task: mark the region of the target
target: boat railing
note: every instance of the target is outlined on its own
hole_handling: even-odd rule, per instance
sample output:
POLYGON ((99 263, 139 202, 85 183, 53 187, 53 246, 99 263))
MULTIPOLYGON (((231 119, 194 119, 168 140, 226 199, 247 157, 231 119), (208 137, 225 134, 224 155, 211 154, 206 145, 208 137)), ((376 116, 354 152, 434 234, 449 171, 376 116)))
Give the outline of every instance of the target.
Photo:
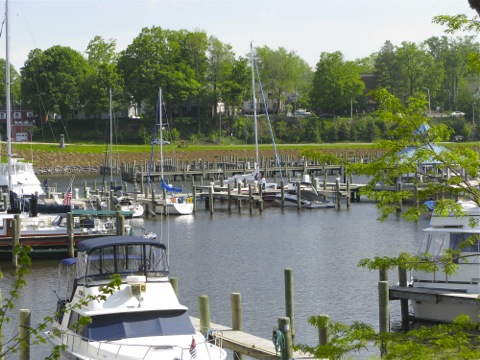
MULTIPOLYGON (((116 340, 106 341, 95 341, 87 339, 77 334, 61 332, 56 330, 48 335, 52 336, 56 335, 60 337, 61 343, 65 350, 78 356, 86 357, 84 359, 95 359, 104 357, 112 360, 117 359, 125 359, 134 354, 136 358, 140 359, 152 354, 159 356, 161 352, 173 352, 171 359, 190 360, 193 358, 191 353, 192 349, 190 346, 168 345, 118 344, 116 340)), ((210 337, 208 334, 206 340, 201 342, 196 342, 195 346, 197 352, 202 353, 197 359, 204 359, 221 358, 223 350, 223 336, 218 332, 212 332, 210 337)))

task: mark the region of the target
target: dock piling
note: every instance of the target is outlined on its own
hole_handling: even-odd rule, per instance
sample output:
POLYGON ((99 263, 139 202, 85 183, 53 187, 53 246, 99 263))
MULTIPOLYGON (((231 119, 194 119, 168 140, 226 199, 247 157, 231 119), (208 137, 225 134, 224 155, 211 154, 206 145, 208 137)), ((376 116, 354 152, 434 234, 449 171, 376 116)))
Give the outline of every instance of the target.
POLYGON ((22 343, 19 350, 19 360, 30 360, 30 345, 31 323, 31 314, 30 310, 26 309, 20 309, 19 320, 19 338, 21 339, 22 343))
POLYGON ((209 298, 207 295, 203 295, 199 297, 199 298, 200 322, 200 330, 204 335, 209 331, 210 327, 210 311, 209 298))
POLYGON ((294 297, 293 274, 293 269, 289 268, 284 270, 285 292, 285 301, 286 315, 290 320, 291 335, 293 339, 295 337, 294 316, 294 297))

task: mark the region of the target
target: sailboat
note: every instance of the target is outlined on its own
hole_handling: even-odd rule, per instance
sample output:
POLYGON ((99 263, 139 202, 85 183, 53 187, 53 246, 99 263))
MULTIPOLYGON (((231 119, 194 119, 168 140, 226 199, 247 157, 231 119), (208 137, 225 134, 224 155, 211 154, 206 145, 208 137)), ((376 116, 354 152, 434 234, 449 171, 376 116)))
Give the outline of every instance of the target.
POLYGON ((250 47, 251 51, 252 87, 252 92, 254 127, 255 151, 255 160, 254 167, 252 171, 234 175, 225 180, 224 183, 233 185, 240 183, 244 184, 246 186, 241 191, 248 191, 248 185, 252 185, 256 186, 261 183, 264 194, 277 188, 277 183, 267 182, 262 171, 260 170, 259 163, 258 137, 257 122, 257 101, 256 97, 255 74, 255 64, 253 46, 251 42, 250 47))
MULTIPOLYGON (((112 199, 114 203, 120 210, 124 212, 128 212, 132 213, 132 217, 142 217, 144 213, 144 208, 142 204, 126 194, 127 193, 122 192, 120 187, 117 192, 116 196, 112 199)), ((113 124, 112 101, 112 92, 110 88, 109 93, 109 98, 110 104, 109 109, 110 131, 110 142, 109 155, 110 189, 114 191, 113 174, 113 124)), ((106 208, 106 203, 102 203, 102 208, 106 208)))
POLYGON ((6 38, 6 126, 7 154, 7 163, 0 163, 0 187, 14 193, 18 196, 25 196, 42 195, 44 191, 41 184, 34 172, 33 163, 22 162, 23 159, 12 157, 12 142, 11 115, 12 111, 11 106, 11 95, 10 91, 11 87, 10 64, 9 26, 8 11, 8 0, 6 3, 6 38))
MULTIPOLYGON (((165 191, 166 195, 161 204, 157 204, 155 208, 155 214, 189 215, 193 213, 194 208, 191 196, 184 194, 182 189, 171 185, 166 182, 164 176, 163 145, 163 135, 162 100, 162 91, 160 88, 159 92, 156 125, 158 120, 159 131, 160 161, 160 174, 161 188, 165 191)), ((154 140, 156 136, 156 129, 154 132, 154 139, 152 139, 152 156, 155 144, 154 140)), ((150 159, 150 169, 153 167, 152 158, 150 159)), ((150 175, 148 178, 150 184, 150 175)))

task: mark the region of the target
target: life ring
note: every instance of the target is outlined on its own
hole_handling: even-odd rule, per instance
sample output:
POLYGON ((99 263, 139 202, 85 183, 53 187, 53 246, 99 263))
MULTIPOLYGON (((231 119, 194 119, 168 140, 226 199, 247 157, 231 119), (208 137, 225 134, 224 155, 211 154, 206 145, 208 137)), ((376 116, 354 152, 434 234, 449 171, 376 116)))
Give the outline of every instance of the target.
POLYGON ((171 197, 170 199, 171 203, 176 203, 176 198, 175 197, 171 197))
POLYGON ((45 222, 43 221, 39 221, 38 226, 40 228, 44 228, 45 226, 45 222))

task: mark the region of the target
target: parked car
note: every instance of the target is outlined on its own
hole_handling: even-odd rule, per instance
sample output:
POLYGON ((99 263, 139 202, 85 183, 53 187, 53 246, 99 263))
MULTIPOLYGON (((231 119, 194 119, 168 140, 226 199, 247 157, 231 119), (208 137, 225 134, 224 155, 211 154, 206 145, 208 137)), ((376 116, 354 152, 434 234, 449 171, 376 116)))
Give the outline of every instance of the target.
POLYGON ((307 110, 295 110, 294 112, 294 116, 310 116, 311 114, 312 113, 305 111, 307 110))
POLYGON ((465 115, 465 113, 460 111, 455 111, 451 113, 451 116, 454 117, 464 117, 465 115))
POLYGON ((155 145, 161 145, 159 144, 165 145, 169 145, 170 143, 170 142, 165 140, 159 139, 153 139, 151 143, 155 145))
POLYGON ((333 118, 333 114, 329 113, 322 113, 320 116, 320 118, 333 118))

